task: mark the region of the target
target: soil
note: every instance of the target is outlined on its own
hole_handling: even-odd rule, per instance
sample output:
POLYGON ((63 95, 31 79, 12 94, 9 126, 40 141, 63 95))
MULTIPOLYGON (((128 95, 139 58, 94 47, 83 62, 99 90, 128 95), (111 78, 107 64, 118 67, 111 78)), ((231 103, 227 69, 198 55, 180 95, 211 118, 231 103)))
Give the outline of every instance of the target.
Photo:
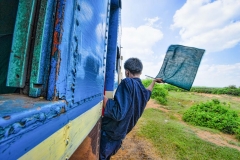
MULTIPOLYGON (((140 160, 138 159, 145 160, 160 160, 165 158, 160 157, 160 156, 154 148, 152 144, 147 140, 139 137, 136 134, 137 129, 138 129, 136 125, 135 128, 128 134, 123 142, 122 147, 116 154, 116 155, 112 156, 111 160, 121 160, 125 159, 132 160, 140 160)), ((204 131, 194 127, 195 126, 190 126, 188 125, 198 136, 200 138, 206 141, 208 141, 215 144, 219 146, 226 146, 232 148, 234 148, 240 151, 240 147, 236 145, 232 145, 238 143, 238 141, 233 136, 221 133, 212 133, 208 131, 204 131), (231 142, 232 144, 228 143, 231 142)), ((159 109, 166 113, 170 111, 164 108, 159 104, 158 104, 153 100, 151 98, 146 107, 147 108, 154 108, 159 109)), ((187 125, 186 123, 182 121, 182 119, 181 115, 177 114, 173 115, 178 118, 184 125, 187 125)))

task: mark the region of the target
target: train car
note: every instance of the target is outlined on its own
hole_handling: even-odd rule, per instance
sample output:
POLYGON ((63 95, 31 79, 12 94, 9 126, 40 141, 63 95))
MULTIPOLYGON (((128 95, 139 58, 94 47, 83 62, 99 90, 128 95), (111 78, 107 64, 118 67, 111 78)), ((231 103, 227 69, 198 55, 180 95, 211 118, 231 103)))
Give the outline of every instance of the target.
POLYGON ((121 0, 1 0, 0 3, 0 160, 25 159, 42 159, 46 160, 71 159, 98 159, 99 153, 99 149, 102 106, 102 102, 104 94, 113 99, 114 93, 121 78, 121 0))

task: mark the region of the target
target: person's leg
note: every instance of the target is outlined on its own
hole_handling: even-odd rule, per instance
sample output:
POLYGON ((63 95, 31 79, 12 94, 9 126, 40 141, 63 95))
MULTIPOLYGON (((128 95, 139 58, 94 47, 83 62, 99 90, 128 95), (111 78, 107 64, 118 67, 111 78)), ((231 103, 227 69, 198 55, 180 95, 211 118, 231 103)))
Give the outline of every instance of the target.
POLYGON ((110 157, 116 153, 119 149, 121 146, 121 142, 123 141, 119 140, 115 141, 110 139, 111 138, 108 138, 106 134, 104 133, 106 132, 102 132, 101 137, 100 144, 100 148, 99 159, 102 160, 110 160, 110 157))

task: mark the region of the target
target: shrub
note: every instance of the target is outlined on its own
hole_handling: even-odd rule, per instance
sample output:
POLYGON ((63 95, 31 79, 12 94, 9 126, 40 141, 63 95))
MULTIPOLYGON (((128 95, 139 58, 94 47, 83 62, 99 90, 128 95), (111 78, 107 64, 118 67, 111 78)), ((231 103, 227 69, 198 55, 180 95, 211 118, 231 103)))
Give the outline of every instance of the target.
POLYGON ((188 91, 181 88, 168 84, 165 84, 164 87, 166 89, 169 91, 174 91, 181 92, 185 92, 188 91))
POLYGON ((168 94, 168 92, 163 86, 159 84, 155 84, 154 89, 153 89, 151 97, 156 100, 161 104, 167 104, 167 100, 166 98, 168 94))
POLYGON ((233 89, 237 89, 236 85, 229 85, 228 88, 233 89))
POLYGON ((191 88, 191 92, 205 93, 216 94, 224 94, 236 96, 240 96, 240 88, 238 88, 234 85, 230 85, 229 87, 219 88, 202 87, 193 87, 191 88))
MULTIPOLYGON (((161 104, 164 104, 164 106, 167 102, 167 98, 166 98, 168 94, 168 90, 165 89, 163 85, 159 84, 155 84, 154 88, 152 92, 151 98, 155 99, 156 100, 161 104)), ((146 80, 142 80, 143 85, 146 87, 147 87, 151 84, 152 80, 150 79, 144 79, 146 80)))
POLYGON ((147 87, 151 84, 152 80, 150 79, 146 79, 142 80, 143 85, 146 87, 147 87))
MULTIPOLYGON (((240 127, 236 128, 238 129, 235 129, 236 138, 239 140, 240 140, 240 127)), ((239 123, 239 125, 240 125, 240 124, 239 123)))
POLYGON ((228 108, 231 106, 227 106, 222 103, 217 99, 213 99, 212 101, 209 101, 205 103, 201 103, 193 106, 183 114, 183 120, 187 122, 190 122, 191 124, 200 126, 207 127, 219 130, 225 133, 234 134, 239 138, 240 138, 240 128, 239 123, 240 125, 240 120, 238 115, 237 112, 233 111, 228 108))

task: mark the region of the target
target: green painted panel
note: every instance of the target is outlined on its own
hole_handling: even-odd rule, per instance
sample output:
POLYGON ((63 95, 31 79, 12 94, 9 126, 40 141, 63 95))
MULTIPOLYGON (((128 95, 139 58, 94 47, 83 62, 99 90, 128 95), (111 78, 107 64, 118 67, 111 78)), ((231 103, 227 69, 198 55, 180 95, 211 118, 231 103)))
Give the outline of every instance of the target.
POLYGON ((12 1, 6 0, 0 0, 0 94, 11 93, 12 93, 17 89, 14 87, 7 87, 6 85, 6 81, 7 77, 8 67, 10 55, 12 43, 12 39, 14 28, 18 6, 19 1, 17 0, 10 0, 12 1))
POLYGON ((33 23, 36 4, 36 0, 19 0, 19 2, 16 21, 15 24, 13 39, 10 58, 8 71, 7 82, 7 86, 23 88, 25 84, 27 69, 29 49, 30 47, 31 35, 33 23))
POLYGON ((30 85, 29 92, 29 96, 34 97, 39 97, 40 95, 45 96, 46 92, 48 74, 49 70, 50 58, 52 39, 54 23, 54 13, 56 5, 56 1, 54 0, 42 0, 40 6, 36 6, 40 8, 39 9, 38 19, 34 47, 33 54, 31 70, 30 85))

